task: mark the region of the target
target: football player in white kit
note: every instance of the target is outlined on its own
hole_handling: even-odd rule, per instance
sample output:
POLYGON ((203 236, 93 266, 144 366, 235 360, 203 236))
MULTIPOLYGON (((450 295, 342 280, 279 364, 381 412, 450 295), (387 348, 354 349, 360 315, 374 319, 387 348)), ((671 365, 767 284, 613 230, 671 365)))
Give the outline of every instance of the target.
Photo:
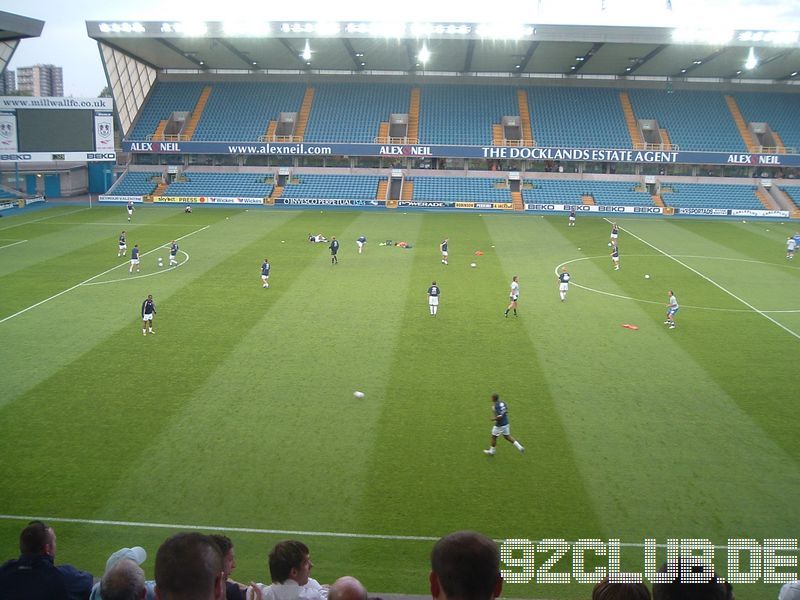
POLYGON ((509 313, 509 311, 513 309, 514 315, 516 318, 517 314, 517 303, 520 291, 518 280, 518 276, 512 276, 512 281, 510 285, 510 302, 505 311, 504 316, 507 317, 509 313))

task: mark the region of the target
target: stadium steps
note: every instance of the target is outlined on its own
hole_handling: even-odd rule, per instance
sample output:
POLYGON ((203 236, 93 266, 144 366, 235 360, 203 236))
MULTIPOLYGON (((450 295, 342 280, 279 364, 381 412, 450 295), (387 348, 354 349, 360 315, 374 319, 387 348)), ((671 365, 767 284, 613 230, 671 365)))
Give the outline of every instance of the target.
POLYGON ((772 130, 772 134, 776 144, 776 152, 780 154, 786 154, 786 149, 781 137, 777 131, 772 130))
POLYGON ((663 208, 665 207, 665 204, 662 199, 660 195, 656 194, 652 194, 654 195, 651 195, 651 201, 657 206, 663 208))
POLYGON ((619 92, 619 97, 630 137, 634 148, 642 148, 644 143, 633 109, 630 99, 627 92, 619 92))
POLYGON ((212 87, 208 86, 205 86, 182 134, 187 140, 191 140, 193 136, 212 91, 212 87))
POLYGON ((594 205, 596 204, 594 199, 593 196, 589 195, 581 195, 581 200, 584 205, 594 205))
POLYGON ((388 179, 381 179, 378 184, 376 195, 376 200, 386 200, 388 193, 388 179))
POLYGON ((780 210, 780 208, 768 193, 763 187, 764 186, 759 185, 755 191, 756 198, 757 197, 766 210, 780 210))
POLYGON ((661 128, 659 131, 661 138, 664 151, 665 150, 672 150, 672 145, 671 140, 668 131, 665 129, 661 128))
POLYGON ((274 204, 274 200, 281 197, 282 193, 283 193, 284 187, 282 186, 275 185, 268 199, 273 201, 272 203, 274 204))
POLYGON ((306 89, 302 103, 297 118, 295 129, 295 135, 296 141, 303 141, 314 97, 315 89, 310 87, 306 89))
POLYGON ((408 123, 407 134, 409 143, 418 143, 419 135, 420 94, 420 88, 413 88, 410 95, 409 104, 408 123))
POLYGON ((274 140, 277 128, 277 120, 270 120, 265 134, 267 140, 274 140))
POLYGON ((152 137, 153 140, 163 140, 164 138, 165 130, 168 123, 168 120, 165 119, 160 121, 152 137))
POLYGON ((504 129, 502 124, 492 124, 492 144, 495 146, 504 146, 504 129))
POLYGON ((533 138, 530 114, 528 102, 528 96, 526 91, 521 89, 517 91, 517 97, 522 129, 522 145, 529 146, 533 146, 535 142, 533 138))
POLYGON ((413 181, 406 179, 403 182, 401 194, 401 200, 406 201, 410 201, 413 197, 413 193, 414 185, 413 181))
POLYGON ((746 147, 749 152, 758 152, 759 150, 758 145, 756 144, 751 131, 748 129, 747 124, 734 98, 730 95, 725 95, 725 100, 731 114, 738 130, 746 147))
POLYGON ((167 189, 169 185, 168 183, 164 182, 160 182, 153 191, 151 195, 154 196, 158 197, 162 196, 167 189))
POLYGON ((522 197, 522 193, 518 191, 519 192, 511 192, 511 196, 513 208, 516 211, 524 211, 525 209, 524 203, 522 197))
POLYGON ((378 143, 387 143, 389 140, 390 126, 389 122, 382 122, 379 124, 378 139, 378 143))

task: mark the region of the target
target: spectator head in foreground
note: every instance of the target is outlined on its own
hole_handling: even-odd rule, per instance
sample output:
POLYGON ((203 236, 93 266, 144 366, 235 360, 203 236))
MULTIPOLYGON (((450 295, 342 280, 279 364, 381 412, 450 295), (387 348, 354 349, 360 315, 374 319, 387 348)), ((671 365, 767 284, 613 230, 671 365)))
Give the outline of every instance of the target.
POLYGON ((197 533, 178 533, 168 538, 158 549, 155 562, 156 597, 160 600, 222 600, 225 594, 223 563, 223 556, 216 542, 209 536, 197 533))
POLYGON ((434 546, 431 556, 431 571, 429 577, 431 596, 438 600, 489 600, 499 597, 502 590, 502 579, 500 571, 500 552, 496 543, 484 535, 470 531, 462 531, 452 533, 440 539, 434 546))

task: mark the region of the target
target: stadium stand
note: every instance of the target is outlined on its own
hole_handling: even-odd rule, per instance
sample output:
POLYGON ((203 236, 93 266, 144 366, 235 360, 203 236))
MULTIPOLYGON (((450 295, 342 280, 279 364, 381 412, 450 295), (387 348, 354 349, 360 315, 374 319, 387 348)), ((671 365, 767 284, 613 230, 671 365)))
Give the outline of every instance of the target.
POLYGON ((424 144, 465 145, 492 145, 492 125, 501 122, 503 116, 518 116, 520 112, 515 89, 511 87, 467 85, 454 86, 442 85, 426 85, 420 87, 419 141, 424 144))
POLYGON ((800 184, 796 185, 787 185, 785 184, 780 186, 780 189, 786 193, 790 197, 792 201, 796 206, 800 206, 800 184))
POLYGON ((156 178, 160 179, 162 174, 159 172, 126 172, 115 184, 108 194, 114 196, 131 196, 151 194, 156 187, 158 182, 156 178))
POLYGON ((635 191, 635 182, 612 182, 588 180, 553 180, 527 180, 526 183, 533 183, 533 188, 523 188, 522 192, 523 200, 527 203, 535 203, 582 204, 582 196, 592 196, 596 205, 654 206, 648 191, 635 191))
POLYGON ((209 196, 232 197, 248 197, 257 198, 270 196, 274 183, 265 181, 265 176, 245 173, 219 173, 197 172, 184 172, 184 181, 176 181, 169 185, 163 195, 170 197, 186 197, 209 196))
POLYGON ((682 183, 661 188, 661 197, 667 206, 683 208, 726 208, 763 210, 764 207, 755 195, 756 186, 715 184, 697 184, 682 183))
POLYGON ((315 85, 315 96, 303 141, 312 142, 329 142, 374 143, 379 131, 380 123, 388 121, 392 113, 408 113, 408 109, 411 86, 399 84, 323 84, 315 85))
POLYGON ((408 177, 409 181, 413 182, 412 200, 446 201, 511 202, 510 192, 505 181, 501 179, 477 178, 442 177, 408 177))
POLYGON ((747 122, 767 123, 773 131, 777 132, 785 145, 796 148, 800 148, 800 122, 797 117, 800 112, 800 98, 797 94, 750 92, 741 92, 734 95, 742 113, 747 122))
POLYGON ((539 146, 565 146, 603 148, 628 148, 632 146, 619 96, 619 90, 595 88, 574 88, 532 87, 527 90, 529 107, 534 138, 539 146))
POLYGON ((214 83, 211 94, 200 121, 192 139, 196 141, 257 141, 267 130, 270 120, 276 120, 281 112, 297 112, 301 104, 306 85, 297 83, 214 83))
POLYGON ((338 199, 375 200, 378 184, 383 177, 374 176, 299 174, 290 180, 285 187, 281 197, 286 198, 319 198, 338 199))
POLYGON ((169 119, 173 112, 180 111, 191 112, 195 107, 205 85, 203 82, 159 82, 154 87, 150 96, 144 105, 128 139, 133 140, 147 140, 149 136, 153 135, 162 120, 169 119))
POLYGON ((702 91, 673 91, 630 89, 628 93, 637 119, 656 119, 661 129, 666 129, 672 143, 678 146, 681 150, 738 152, 747 150, 743 140, 736 127, 722 93, 702 91))

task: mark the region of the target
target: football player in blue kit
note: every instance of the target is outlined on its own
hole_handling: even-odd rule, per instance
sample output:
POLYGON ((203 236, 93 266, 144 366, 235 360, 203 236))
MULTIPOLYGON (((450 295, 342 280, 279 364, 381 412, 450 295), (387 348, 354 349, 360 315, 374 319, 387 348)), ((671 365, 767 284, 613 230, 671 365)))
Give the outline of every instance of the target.
POLYGON ((339 247, 339 243, 335 236, 332 236, 331 241, 329 248, 331 253, 331 264, 338 264, 338 259, 337 254, 339 247))
POLYGON ((174 239, 171 244, 169 255, 169 266, 177 265, 178 263, 176 257, 179 247, 174 239))
POLYGON ((431 316, 435 316, 437 314, 439 302, 440 289, 434 280, 431 285, 427 291, 430 314, 431 316))
POLYGON ((156 312, 156 308, 153 300, 152 295, 148 295, 142 305, 141 312, 143 324, 142 328, 142 332, 145 337, 149 331, 150 335, 155 333, 153 329, 153 319, 156 312))
POLYGON ((491 447, 483 451, 485 454, 493 456, 496 452, 496 448, 497 438, 501 435, 512 444, 519 452, 524 453, 525 449, 515 438, 510 435, 510 428, 508 416, 508 408, 505 402, 501 401, 498 394, 494 393, 491 397, 493 408, 493 416, 491 419, 494 423, 491 435, 491 447))
POLYGON ((118 257, 125 256, 127 250, 126 239, 126 231, 123 230, 119 237, 118 248, 118 257))

